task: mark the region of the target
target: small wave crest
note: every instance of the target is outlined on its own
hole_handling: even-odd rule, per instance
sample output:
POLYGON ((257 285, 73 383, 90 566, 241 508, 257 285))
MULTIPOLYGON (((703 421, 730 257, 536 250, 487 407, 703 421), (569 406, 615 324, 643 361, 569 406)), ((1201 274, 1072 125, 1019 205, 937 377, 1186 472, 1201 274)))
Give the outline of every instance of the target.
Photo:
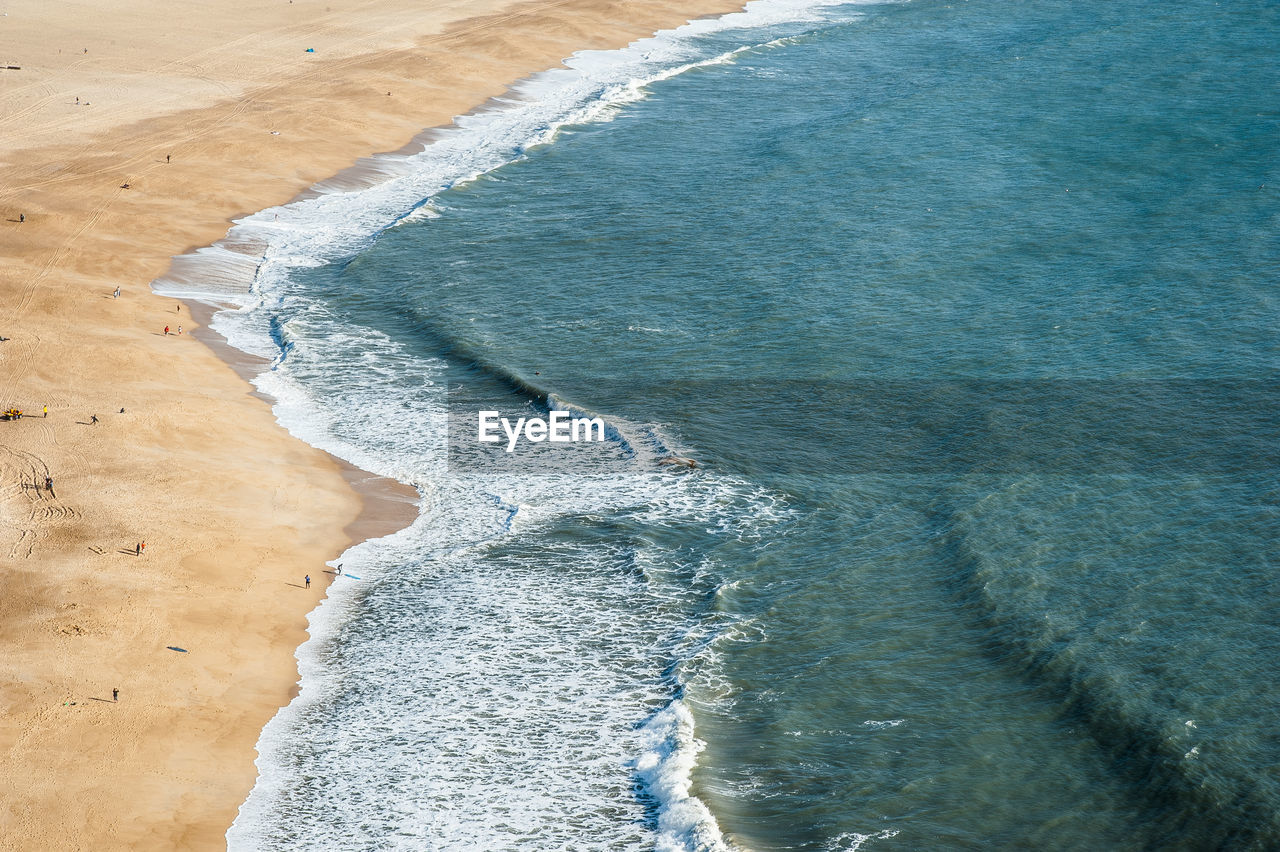
POLYGON ((676 699, 653 716, 644 726, 644 751, 635 762, 635 770, 646 794, 653 797, 659 805, 656 847, 661 852, 678 852, 685 849, 694 852, 720 852, 728 849, 720 830, 709 810, 702 801, 691 795, 692 773, 698 753, 706 746, 694 737, 694 719, 682 700, 676 699))

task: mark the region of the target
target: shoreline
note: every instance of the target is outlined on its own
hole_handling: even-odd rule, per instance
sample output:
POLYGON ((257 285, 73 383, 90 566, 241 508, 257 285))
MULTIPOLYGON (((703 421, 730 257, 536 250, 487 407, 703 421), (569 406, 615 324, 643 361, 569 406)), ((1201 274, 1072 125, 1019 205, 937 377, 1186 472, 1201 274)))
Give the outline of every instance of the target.
POLYGON ((191 7, 192 44, 174 44, 141 0, 102 0, 71 12, 17 0, 5 21, 22 47, 7 58, 24 69, 0 78, 0 102, 12 118, 10 141, 0 145, 0 337, 0 404, 50 414, 0 424, 0 563, 8 592, 0 603, 0 635, 9 651, 0 667, 0 751, 5 758, 0 844, 22 848, 219 848, 256 778, 255 747, 263 727, 298 689, 297 651, 326 582, 304 591, 300 581, 357 542, 398 529, 418 515, 407 493, 290 436, 235 367, 241 356, 189 343, 205 336, 206 319, 148 289, 183 249, 216 243, 235 218, 285 202, 370 155, 403 147, 579 50, 617 47, 687 20, 737 10, 740 2, 544 2, 421 5, 402 0, 377 8, 339 0, 309 19, 299 6, 245 10, 228 1, 191 7), (189 325, 182 336, 161 333, 166 325, 189 325), (45 474, 55 478, 56 492, 39 488, 45 474))
MULTIPOLYGON (((319 448, 314 448, 326 456, 337 468, 350 489, 360 497, 360 512, 341 530, 350 540, 339 554, 364 541, 390 535, 410 526, 418 517, 419 491, 408 484, 361 469, 342 458, 319 448)), ((209 324, 220 308, 200 302, 183 301, 187 312, 197 323, 191 334, 207 346, 225 364, 244 380, 249 383, 270 364, 267 360, 235 348, 209 324)), ((271 407, 276 403, 275 398, 253 387, 249 394, 271 407)))

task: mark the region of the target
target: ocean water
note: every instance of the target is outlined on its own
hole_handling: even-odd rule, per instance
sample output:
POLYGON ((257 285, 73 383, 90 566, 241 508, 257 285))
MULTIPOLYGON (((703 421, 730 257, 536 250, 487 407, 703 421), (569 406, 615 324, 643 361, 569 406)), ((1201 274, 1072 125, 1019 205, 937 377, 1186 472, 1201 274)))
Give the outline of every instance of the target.
POLYGON ((421 153, 375 158, 292 204, 243 219, 223 243, 180 260, 156 289, 229 306, 214 322, 233 344, 275 359, 258 382, 295 435, 421 490, 421 517, 409 530, 352 548, 300 654, 302 694, 262 732, 259 781, 227 837, 231 849, 1264 849, 1280 847, 1278 376, 1280 6, 1262 1, 1105 4, 1088 0, 854 3, 759 0, 739 14, 697 22, 615 52, 583 53, 424 141, 421 153), (479 451, 471 431, 481 408, 532 417, 554 406, 601 416, 608 441, 512 456, 479 451))

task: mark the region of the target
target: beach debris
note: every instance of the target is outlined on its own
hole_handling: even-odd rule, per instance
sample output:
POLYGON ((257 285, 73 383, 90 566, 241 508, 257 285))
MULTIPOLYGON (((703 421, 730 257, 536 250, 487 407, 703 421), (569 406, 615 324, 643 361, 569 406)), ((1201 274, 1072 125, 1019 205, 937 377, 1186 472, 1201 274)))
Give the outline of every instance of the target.
POLYGON ((167 649, 172 651, 184 653, 189 653, 186 649, 176 646, 166 646, 167 649))
POLYGON ((307 48, 304 52, 311 53, 315 53, 315 49, 313 48, 307 48))

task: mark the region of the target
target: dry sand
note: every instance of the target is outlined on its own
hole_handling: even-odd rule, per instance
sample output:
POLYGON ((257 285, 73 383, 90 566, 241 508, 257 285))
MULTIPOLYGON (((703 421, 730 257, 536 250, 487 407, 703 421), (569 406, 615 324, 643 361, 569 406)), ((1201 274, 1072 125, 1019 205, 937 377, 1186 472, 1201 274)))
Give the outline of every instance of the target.
POLYGON ((414 517, 413 495, 352 470, 284 433, 247 382, 196 336, 190 308, 150 294, 147 284, 165 271, 171 256, 222 237, 231 218, 277 204, 368 154, 400 148, 423 128, 442 124, 579 49, 612 48, 694 16, 738 9, 738 0, 566 0, 562 2, 423 0, 89 0, 80 3, 10 0, 0 18, 0 67, 0 112, 0 337, 0 409, 16 406, 38 416, 0 424, 0 849, 216 848, 224 846, 226 830, 254 781, 254 746, 262 726, 291 696, 297 680, 295 650, 329 577, 323 566, 355 538, 393 531, 414 517))

